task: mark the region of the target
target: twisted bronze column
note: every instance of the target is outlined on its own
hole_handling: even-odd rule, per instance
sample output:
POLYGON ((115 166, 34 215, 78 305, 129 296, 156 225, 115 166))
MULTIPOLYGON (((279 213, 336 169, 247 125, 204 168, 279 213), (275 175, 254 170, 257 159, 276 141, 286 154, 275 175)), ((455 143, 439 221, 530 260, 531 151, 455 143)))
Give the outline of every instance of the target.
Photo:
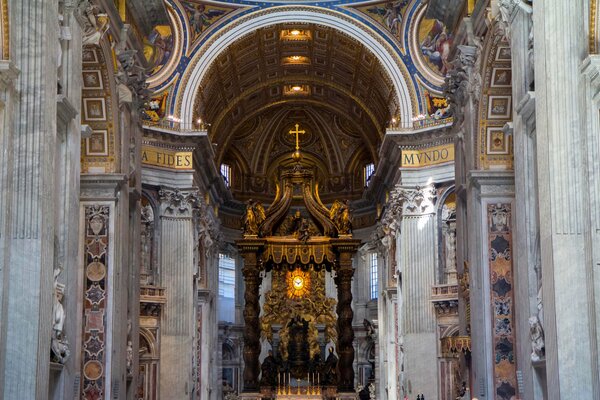
POLYGON ((260 371, 259 358, 261 348, 260 343, 260 337, 259 314, 260 316, 259 290, 261 282, 257 253, 255 252, 243 252, 244 262, 244 266, 242 272, 245 282, 245 307, 243 312, 245 324, 243 336, 244 342, 243 356, 245 365, 243 374, 244 384, 244 392, 259 392, 259 375, 260 371))
POLYGON ((339 362, 338 367, 339 371, 338 392, 354 392, 354 372, 353 368, 354 356, 354 349, 353 345, 354 335, 352 324, 353 319, 351 283, 352 285, 353 271, 352 262, 350 253, 341 253, 339 256, 339 265, 335 281, 338 292, 338 302, 337 306, 338 320, 337 326, 338 334, 338 346, 337 350, 339 357, 339 362))

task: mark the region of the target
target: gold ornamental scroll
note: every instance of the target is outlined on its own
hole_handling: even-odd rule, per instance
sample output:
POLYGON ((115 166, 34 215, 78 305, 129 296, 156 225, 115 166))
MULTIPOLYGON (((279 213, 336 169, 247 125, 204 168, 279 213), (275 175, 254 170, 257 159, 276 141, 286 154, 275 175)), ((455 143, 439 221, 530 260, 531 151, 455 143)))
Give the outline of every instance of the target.
POLYGON ((441 164, 454 161, 454 144, 452 143, 419 149, 401 149, 401 168, 419 168, 441 164))
POLYGON ((190 151, 180 151, 150 146, 142 146, 142 164, 161 167, 169 169, 180 170, 193 170, 193 153, 190 151))

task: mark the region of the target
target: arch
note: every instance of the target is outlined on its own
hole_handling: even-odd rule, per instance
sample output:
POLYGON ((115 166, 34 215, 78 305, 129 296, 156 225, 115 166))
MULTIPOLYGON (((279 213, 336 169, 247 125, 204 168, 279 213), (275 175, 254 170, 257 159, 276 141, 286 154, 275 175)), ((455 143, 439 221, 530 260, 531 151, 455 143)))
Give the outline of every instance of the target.
POLYGON ((92 137, 82 140, 81 161, 81 168, 83 173, 116 173, 121 171, 121 150, 124 146, 121 142, 121 127, 119 123, 118 100, 114 73, 114 69, 110 67, 114 61, 112 49, 106 38, 97 45, 83 45, 81 104, 81 123, 89 126, 92 130, 92 137))
POLYGON ((452 337, 460 335, 459 334, 460 327, 457 325, 450 325, 443 330, 440 335, 440 339, 448 337, 452 337))
POLYGON ((139 336, 140 350, 142 347, 142 343, 146 343, 148 346, 148 358, 156 358, 158 357, 156 345, 155 338, 151 331, 146 328, 140 327, 139 332, 140 338, 139 336))
POLYGON ((510 57, 510 44, 507 39, 502 24, 498 19, 494 23, 486 37, 481 57, 483 61, 481 70, 482 84, 478 113, 478 122, 477 147, 478 151, 473 154, 475 166, 479 169, 501 168, 513 169, 513 147, 512 136, 505 132, 504 127, 506 123, 512 121, 512 61, 510 57))
POLYGON ((230 44, 243 37, 249 32, 271 25, 293 21, 300 24, 305 23, 312 23, 330 27, 339 30, 364 45, 379 61, 393 83, 400 108, 400 117, 404 128, 412 128, 412 119, 414 106, 413 101, 415 97, 408 85, 408 74, 402 62, 377 34, 340 13, 315 7, 305 6, 286 6, 272 8, 253 13, 241 18, 218 35, 211 41, 197 50, 191 63, 191 67, 182 80, 183 92, 176 101, 182 126, 193 126, 194 103, 204 75, 215 60, 230 44))

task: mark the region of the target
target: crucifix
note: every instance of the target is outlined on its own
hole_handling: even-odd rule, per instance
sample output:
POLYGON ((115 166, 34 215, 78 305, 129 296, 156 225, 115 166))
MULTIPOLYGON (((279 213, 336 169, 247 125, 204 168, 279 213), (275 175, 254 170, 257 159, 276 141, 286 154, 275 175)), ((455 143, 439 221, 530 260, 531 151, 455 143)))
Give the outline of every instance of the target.
POLYGON ((304 134, 306 133, 305 130, 299 130, 299 124, 295 124, 295 130, 290 130, 289 133, 291 134, 295 134, 296 136, 296 150, 299 150, 299 136, 300 134, 304 134))

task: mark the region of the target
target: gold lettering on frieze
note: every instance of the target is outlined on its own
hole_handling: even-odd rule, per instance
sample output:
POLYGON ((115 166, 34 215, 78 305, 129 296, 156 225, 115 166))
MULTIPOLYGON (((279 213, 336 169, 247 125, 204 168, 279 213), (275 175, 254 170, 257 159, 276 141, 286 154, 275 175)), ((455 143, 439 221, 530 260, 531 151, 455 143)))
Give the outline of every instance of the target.
POLYGON ((401 168, 419 168, 441 164, 454 161, 454 144, 450 143, 450 144, 441 145, 422 149, 401 149, 401 168))
POLYGON ((183 170, 189 170, 193 169, 193 156, 191 151, 185 151, 183 152, 149 146, 142 146, 142 164, 161 167, 170 169, 183 170))

